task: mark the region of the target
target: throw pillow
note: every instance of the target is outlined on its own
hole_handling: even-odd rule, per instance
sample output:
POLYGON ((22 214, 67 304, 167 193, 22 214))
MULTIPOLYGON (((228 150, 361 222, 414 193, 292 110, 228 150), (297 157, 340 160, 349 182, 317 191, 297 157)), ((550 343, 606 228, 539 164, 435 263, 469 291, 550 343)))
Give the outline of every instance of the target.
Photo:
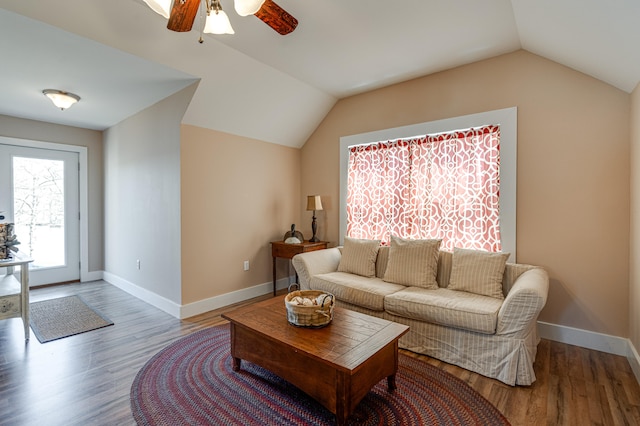
POLYGON ((448 289, 452 290, 456 290, 503 299, 502 282, 506 262, 510 253, 494 253, 477 250, 454 248, 452 260, 452 266, 448 289))
POLYGON ((338 272, 346 272, 367 277, 371 277, 375 276, 375 264, 380 244, 380 240, 353 239, 349 237, 345 237, 340 261, 338 267, 338 272))
POLYGON ((391 236, 391 243, 387 268, 383 280, 389 282, 409 286, 414 286, 429 289, 438 289, 437 276, 439 249, 442 240, 430 239, 432 240, 412 240, 391 236))
POLYGON ((381 245, 379 248, 377 256, 375 270, 376 268, 376 277, 382 279, 383 279, 387 267, 388 261, 389 251, 390 247, 381 245))
POLYGON ((453 253, 449 251, 441 250, 439 252, 437 281, 440 288, 448 288, 450 278, 452 262, 453 253))

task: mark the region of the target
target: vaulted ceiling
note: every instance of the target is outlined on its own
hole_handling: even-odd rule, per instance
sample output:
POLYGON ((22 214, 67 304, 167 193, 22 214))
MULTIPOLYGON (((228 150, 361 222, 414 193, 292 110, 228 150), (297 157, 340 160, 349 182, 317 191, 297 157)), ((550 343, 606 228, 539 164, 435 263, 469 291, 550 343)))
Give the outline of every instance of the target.
MULTIPOLYGON (((338 99, 520 49, 525 49, 594 77, 629 93, 640 82, 640 2, 633 0, 419 0, 393 2, 378 0, 274 0, 300 21, 295 32, 282 37, 254 16, 240 17, 234 12, 232 0, 220 0, 235 30, 235 35, 204 35, 205 43, 198 43, 199 30, 179 34, 166 30, 166 20, 146 6, 143 0, 58 0, 52 3, 39 0, 0 0, 0 114, 101 130, 111 126, 194 82, 200 82, 182 123, 300 148, 338 99), (65 111, 57 110, 40 92, 49 88, 71 91, 83 97, 80 103, 65 111)), ((202 27, 201 17, 196 19, 195 27, 202 27)))

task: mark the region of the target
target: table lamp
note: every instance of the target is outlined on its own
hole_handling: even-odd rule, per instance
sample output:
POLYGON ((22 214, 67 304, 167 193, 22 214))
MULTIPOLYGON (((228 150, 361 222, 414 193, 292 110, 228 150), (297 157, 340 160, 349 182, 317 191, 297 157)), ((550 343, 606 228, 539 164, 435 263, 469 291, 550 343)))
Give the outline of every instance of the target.
POLYGON ((317 227, 316 217, 315 214, 316 210, 323 210, 320 195, 312 195, 307 197, 307 211, 313 211, 312 224, 312 229, 313 237, 308 241, 313 242, 319 242, 320 240, 316 237, 317 227))

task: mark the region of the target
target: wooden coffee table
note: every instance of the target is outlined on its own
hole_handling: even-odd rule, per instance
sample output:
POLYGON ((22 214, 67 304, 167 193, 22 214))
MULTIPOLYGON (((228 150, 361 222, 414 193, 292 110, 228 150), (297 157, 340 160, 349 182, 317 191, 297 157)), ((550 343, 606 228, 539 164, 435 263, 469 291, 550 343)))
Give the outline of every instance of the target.
POLYGON ((408 331, 410 327, 382 319, 336 307, 333 320, 328 326, 318 329, 297 327, 288 323, 283 296, 236 309, 221 316, 230 321, 231 349, 234 370, 239 371, 242 360, 250 361, 267 369, 301 389, 337 416, 337 425, 344 425, 352 411, 373 386, 386 377, 390 391, 395 389, 395 376, 398 366, 398 339, 408 331))

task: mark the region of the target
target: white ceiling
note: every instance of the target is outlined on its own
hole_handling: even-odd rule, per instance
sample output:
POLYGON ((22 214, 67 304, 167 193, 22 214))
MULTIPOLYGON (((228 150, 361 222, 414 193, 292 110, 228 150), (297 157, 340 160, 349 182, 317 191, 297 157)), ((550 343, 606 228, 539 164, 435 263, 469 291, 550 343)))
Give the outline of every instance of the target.
POLYGON ((205 35, 205 43, 198 44, 199 32, 177 33, 166 30, 166 20, 146 6, 142 0, 59 0, 51 3, 40 0, 0 0, 0 114, 103 130, 198 80, 198 88, 182 122, 296 148, 302 145, 338 99, 523 48, 597 78, 630 93, 640 81, 640 0, 418 0, 393 2, 378 0, 274 0, 299 20, 298 29, 283 37, 253 16, 242 18, 234 13, 232 0, 220 0, 237 34, 220 36, 205 35), (57 110, 40 92, 48 87, 80 94, 82 101, 66 111, 57 110))

